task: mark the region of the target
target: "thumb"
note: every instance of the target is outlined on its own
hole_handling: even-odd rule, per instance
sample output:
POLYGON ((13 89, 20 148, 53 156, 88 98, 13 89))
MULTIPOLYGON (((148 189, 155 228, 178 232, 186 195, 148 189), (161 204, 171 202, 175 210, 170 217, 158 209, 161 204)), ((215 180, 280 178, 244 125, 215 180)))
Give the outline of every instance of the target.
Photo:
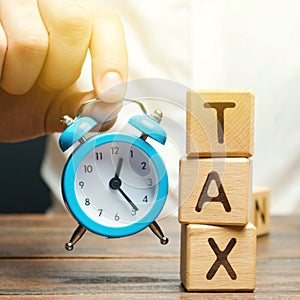
POLYGON ((65 125, 60 122, 61 118, 65 115, 75 118, 79 114, 89 116, 95 119, 98 123, 97 130, 104 131, 109 129, 115 122, 117 118, 117 114, 121 107, 121 102, 111 103, 106 103, 102 101, 95 101, 95 91, 85 92, 81 92, 75 87, 71 87, 56 95, 50 104, 45 119, 45 134, 51 134, 57 132, 61 132, 65 129, 65 125), (96 102, 95 106, 92 102, 96 102), (87 105, 88 103, 92 105, 87 105))

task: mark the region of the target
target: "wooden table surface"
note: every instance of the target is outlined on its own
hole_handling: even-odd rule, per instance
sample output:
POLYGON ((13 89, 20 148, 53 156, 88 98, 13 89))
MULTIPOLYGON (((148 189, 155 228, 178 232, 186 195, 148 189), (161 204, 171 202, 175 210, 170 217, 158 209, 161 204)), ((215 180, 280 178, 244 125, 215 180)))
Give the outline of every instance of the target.
POLYGON ((258 238, 257 251, 257 286, 254 293, 190 293, 185 291, 181 284, 179 273, 179 225, 176 218, 168 218, 160 222, 171 242, 166 246, 160 245, 159 241, 148 229, 138 235, 121 239, 104 239, 88 232, 72 252, 68 252, 64 249, 64 245, 71 235, 77 223, 67 215, 0 215, 0 299, 40 299, 42 294, 44 299, 94 299, 99 297, 109 299, 216 299, 281 299, 300 298, 300 216, 284 217, 272 217, 271 235, 258 238))

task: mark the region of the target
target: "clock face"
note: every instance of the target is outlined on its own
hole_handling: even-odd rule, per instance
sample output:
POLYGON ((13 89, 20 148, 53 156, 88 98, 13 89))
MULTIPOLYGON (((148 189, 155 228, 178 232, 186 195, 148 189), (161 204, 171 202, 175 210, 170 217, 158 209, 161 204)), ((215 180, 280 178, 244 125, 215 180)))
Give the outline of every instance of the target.
MULTIPOLYGON (((80 159, 69 162, 69 168, 73 167, 73 179, 68 183, 74 186, 68 188, 73 191, 68 197, 68 191, 63 192, 68 206, 80 223, 84 223, 84 220, 89 220, 83 225, 92 231, 108 236, 119 236, 131 234, 144 228, 156 218, 163 206, 167 192, 167 183, 165 178, 166 174, 163 164, 155 150, 148 144, 139 138, 136 138, 127 143, 128 136, 124 135, 119 135, 107 134, 108 139, 98 144, 90 143, 94 147, 86 147, 84 154, 80 153, 80 159), (136 231, 131 233, 131 230, 136 231)), ((65 176, 68 172, 66 169, 65 176)))

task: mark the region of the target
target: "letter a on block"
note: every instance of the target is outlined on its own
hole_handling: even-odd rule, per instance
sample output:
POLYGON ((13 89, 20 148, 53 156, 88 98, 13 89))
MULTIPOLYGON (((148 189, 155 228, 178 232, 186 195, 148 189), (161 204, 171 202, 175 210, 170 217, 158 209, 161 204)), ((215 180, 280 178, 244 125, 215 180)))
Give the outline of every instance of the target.
POLYGON ((249 198, 252 186, 251 177, 251 169, 252 164, 251 160, 244 158, 209 158, 193 159, 183 158, 180 160, 179 195, 179 222, 186 224, 201 224, 245 226, 248 222, 249 198))
POLYGON ((196 206, 195 209, 197 212, 201 212, 204 203, 207 202, 221 202, 226 212, 230 212, 231 211, 231 207, 229 202, 220 179, 218 173, 214 171, 213 171, 208 174, 207 178, 200 195, 196 206), (209 187, 212 181, 215 181, 216 184, 218 189, 218 193, 219 193, 217 197, 210 197, 208 194, 209 187))

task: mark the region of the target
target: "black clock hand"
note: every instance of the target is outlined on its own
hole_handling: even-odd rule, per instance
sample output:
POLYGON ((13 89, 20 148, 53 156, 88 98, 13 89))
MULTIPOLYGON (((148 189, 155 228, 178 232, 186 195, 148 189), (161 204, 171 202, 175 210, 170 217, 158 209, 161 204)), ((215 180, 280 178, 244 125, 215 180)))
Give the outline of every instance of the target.
POLYGON ((112 178, 109 183, 110 188, 115 189, 113 190, 118 190, 121 194, 132 207, 135 211, 138 211, 139 209, 121 188, 122 182, 119 176, 121 169, 123 161, 123 158, 119 158, 118 164, 117 167, 115 174, 115 177, 112 178))
POLYGON ((123 158, 119 158, 118 164, 117 167, 115 174, 115 178, 119 178, 119 176, 121 169, 123 161, 123 158))
POLYGON ((120 186, 118 189, 118 190, 127 201, 132 207, 135 211, 136 211, 140 210, 138 208, 132 201, 125 193, 121 188, 120 186))
POLYGON ((110 188, 112 188, 114 190, 118 190, 121 194, 132 207, 133 209, 137 211, 139 210, 138 208, 133 202, 121 188, 121 184, 122 184, 121 180, 117 177, 113 177, 110 181, 109 184, 110 188))

